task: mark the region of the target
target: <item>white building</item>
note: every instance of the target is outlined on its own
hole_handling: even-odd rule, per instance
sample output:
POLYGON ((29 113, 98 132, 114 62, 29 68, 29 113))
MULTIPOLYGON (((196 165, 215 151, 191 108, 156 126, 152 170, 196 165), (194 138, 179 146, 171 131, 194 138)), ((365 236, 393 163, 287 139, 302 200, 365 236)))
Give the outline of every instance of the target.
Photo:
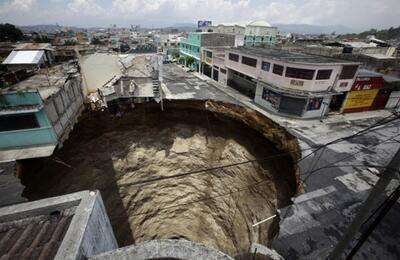
POLYGON ((232 87, 254 99, 256 103, 270 111, 281 114, 303 118, 318 118, 323 116, 327 113, 331 97, 350 90, 355 78, 360 63, 336 59, 289 52, 270 48, 238 47, 239 48, 215 49, 204 49, 203 54, 209 57, 207 61, 213 69, 210 77, 221 83, 225 81, 228 86, 232 87), (223 65, 219 60, 222 50, 225 56, 223 65), (215 76, 216 67, 218 67, 218 77, 215 76), (221 69, 226 73, 222 78, 221 69))
POLYGON ((210 26, 203 29, 204 32, 214 32, 226 34, 231 34, 235 35, 235 47, 242 46, 244 45, 244 40, 245 26, 234 23, 222 23, 215 26, 210 26))

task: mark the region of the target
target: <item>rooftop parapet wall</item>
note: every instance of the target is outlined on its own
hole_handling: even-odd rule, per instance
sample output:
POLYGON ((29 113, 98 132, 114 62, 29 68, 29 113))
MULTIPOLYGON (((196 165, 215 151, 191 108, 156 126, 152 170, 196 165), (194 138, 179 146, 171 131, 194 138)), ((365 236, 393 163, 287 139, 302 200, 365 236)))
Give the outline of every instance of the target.
POLYGON ((135 245, 125 247, 98 255, 89 260, 109 260, 116 259, 120 260, 137 259, 186 259, 209 260, 234 260, 231 257, 213 248, 205 246, 204 245, 185 240, 154 240, 135 245))

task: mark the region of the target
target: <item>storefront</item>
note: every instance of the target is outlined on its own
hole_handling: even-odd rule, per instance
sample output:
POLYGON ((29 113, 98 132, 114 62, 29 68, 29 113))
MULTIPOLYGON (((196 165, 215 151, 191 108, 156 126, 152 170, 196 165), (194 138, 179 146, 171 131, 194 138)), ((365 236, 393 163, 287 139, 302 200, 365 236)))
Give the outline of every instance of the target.
POLYGON ((377 73, 363 70, 360 70, 359 74, 356 79, 351 89, 348 93, 344 102, 343 109, 343 113, 359 112, 372 110, 384 108, 385 105, 389 96, 386 92, 381 90, 383 83, 383 79, 381 75, 377 73))
POLYGON ((281 89, 277 89, 264 83, 259 83, 257 87, 255 102, 260 105, 273 112, 280 114, 303 118, 321 118, 326 112, 331 96, 323 93, 303 93, 291 91, 282 91, 281 89))

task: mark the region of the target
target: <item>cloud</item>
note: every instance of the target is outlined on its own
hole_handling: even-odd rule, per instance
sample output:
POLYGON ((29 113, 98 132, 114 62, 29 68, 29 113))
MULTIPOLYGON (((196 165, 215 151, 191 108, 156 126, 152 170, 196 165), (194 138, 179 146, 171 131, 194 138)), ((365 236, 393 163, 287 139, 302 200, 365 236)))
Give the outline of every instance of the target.
POLYGON ((106 26, 111 23, 126 26, 130 24, 141 24, 146 26, 153 25, 158 26, 190 22, 194 23, 201 18, 211 20, 215 23, 228 22, 247 22, 255 20, 264 20, 270 23, 302 23, 320 25, 342 24, 352 28, 382 28, 400 25, 400 17, 398 13, 400 6, 400 0, 262 0, 112 0, 108 1, 104 0, 7 0, 0 5, 0 21, 21 24, 57 23, 66 25, 89 26, 106 26))
POLYGON ((73 14, 83 15, 90 16, 95 16, 102 15, 106 14, 105 9, 101 6, 98 4, 96 0, 72 0, 72 2, 71 2, 67 5, 69 10, 73 14))
POLYGON ((9 0, 11 1, 7 1, 0 5, 0 13, 15 12, 25 12, 31 10, 34 5, 36 4, 36 0, 9 0))
POLYGON ((114 0, 112 5, 115 10, 125 16, 133 16, 136 18, 143 18, 150 19, 154 18, 158 19, 162 18, 170 20, 174 19, 178 22, 183 19, 186 21, 191 20, 195 21, 195 20, 203 18, 212 18, 215 20, 223 20, 226 18, 231 18, 236 15, 239 11, 250 3, 250 0, 241 0, 237 1, 231 0, 204 0, 200 1, 196 0, 155 0, 151 1, 141 0, 114 0))

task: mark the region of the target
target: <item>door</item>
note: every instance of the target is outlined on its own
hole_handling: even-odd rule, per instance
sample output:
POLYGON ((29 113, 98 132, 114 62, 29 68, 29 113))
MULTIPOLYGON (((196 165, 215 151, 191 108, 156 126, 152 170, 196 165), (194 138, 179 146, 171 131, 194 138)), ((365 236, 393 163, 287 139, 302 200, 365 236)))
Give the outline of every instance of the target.
POLYGON ((213 79, 218 82, 219 76, 219 71, 214 69, 213 72, 213 79))
POLYGON ((380 89, 372 104, 370 108, 370 110, 384 109, 391 93, 391 90, 385 89, 380 89))
POLYGON ((291 115, 302 116, 304 108, 306 104, 306 99, 297 98, 285 96, 282 96, 281 99, 279 107, 279 112, 291 115))

